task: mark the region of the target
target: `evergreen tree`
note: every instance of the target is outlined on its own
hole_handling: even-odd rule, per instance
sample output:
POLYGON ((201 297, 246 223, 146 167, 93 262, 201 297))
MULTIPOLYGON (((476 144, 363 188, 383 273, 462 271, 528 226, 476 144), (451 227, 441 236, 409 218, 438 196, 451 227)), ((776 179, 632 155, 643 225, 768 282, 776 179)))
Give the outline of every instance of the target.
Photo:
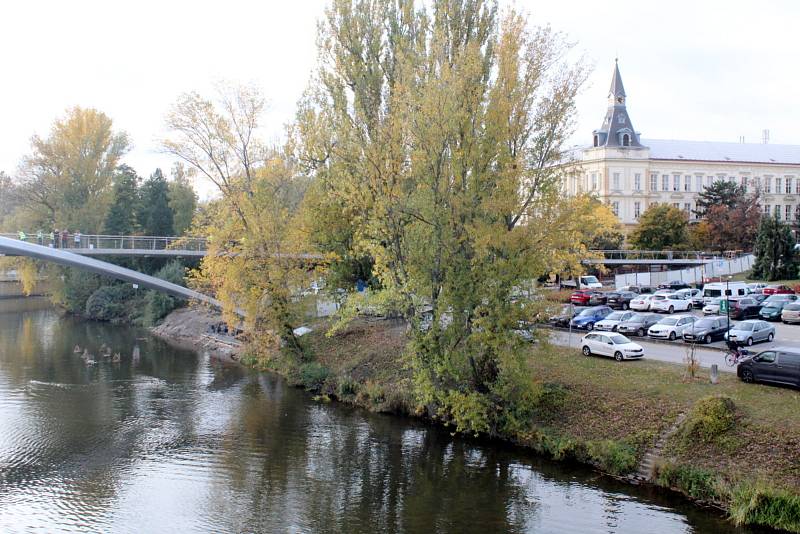
POLYGON ((798 272, 798 262, 797 255, 794 249, 795 242, 789 225, 783 223, 775 217, 765 216, 760 223, 754 251, 756 257, 752 272, 753 278, 771 281, 797 278, 798 272))
POLYGON ((713 206, 725 206, 730 209, 735 208, 746 196, 745 187, 726 180, 715 181, 698 194, 697 207, 694 213, 699 217, 705 217, 708 210, 713 206))
POLYGON ((157 169, 143 184, 140 189, 139 199, 138 220, 140 228, 145 235, 154 236, 170 236, 174 234, 173 212, 169 205, 169 185, 161 170, 157 169))
POLYGON ((191 225, 196 211, 198 198, 196 193, 189 180, 189 176, 181 164, 177 163, 173 168, 172 173, 173 180, 169 184, 169 206, 173 213, 173 219, 175 235, 182 235, 191 225))
POLYGON ((111 235, 130 235, 136 230, 137 216, 137 193, 139 178, 134 169, 126 165, 121 165, 115 171, 112 178, 113 182, 113 200, 104 224, 104 233, 111 235))
POLYGON ((649 207, 641 217, 638 225, 630 235, 629 240, 634 248, 642 250, 664 250, 685 248, 689 242, 687 231, 688 221, 687 214, 679 209, 665 204, 649 207))

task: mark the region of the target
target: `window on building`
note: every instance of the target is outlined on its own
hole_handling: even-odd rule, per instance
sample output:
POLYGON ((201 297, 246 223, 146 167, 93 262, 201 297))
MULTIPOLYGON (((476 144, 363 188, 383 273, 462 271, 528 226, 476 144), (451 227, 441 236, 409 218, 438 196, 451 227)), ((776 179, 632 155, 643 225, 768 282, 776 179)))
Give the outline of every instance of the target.
POLYGON ((709 175, 705 177, 706 183, 706 187, 710 187, 712 185, 714 177, 711 175, 709 175))
POLYGON ((622 140, 622 145, 626 147, 629 146, 630 146, 630 137, 628 134, 624 134, 622 140))
POLYGON ((680 191, 680 180, 681 176, 676 174, 677 175, 673 175, 673 191, 677 192, 680 191))
POLYGON ((800 195, 800 177, 798 177, 795 181, 795 194, 796 194, 800 195))
POLYGON ((771 207, 768 203, 763 206, 763 210, 765 215, 769 215, 771 212, 771 207))
POLYGON ((641 183, 641 174, 636 173, 635 175, 634 173, 634 190, 636 191, 640 191, 642 190, 641 183))
POLYGON ((593 143, 594 147, 597 147, 599 143, 598 135, 594 135, 594 139, 593 143))
POLYGON ((691 203, 684 203, 684 210, 688 215, 691 211, 691 203))
POLYGON ((650 175, 650 191, 654 192, 658 191, 658 176, 655 172, 650 175))
POLYGON ((736 181, 736 177, 732 176, 729 176, 728 179, 729 183, 735 183, 736 181))
POLYGON ((754 189, 758 191, 761 191, 762 187, 762 184, 761 177, 755 177, 754 180, 754 189))
POLYGON ((686 175, 684 178, 684 191, 687 192, 691 192, 691 176, 686 175))
POLYGON ((620 173, 613 173, 613 179, 612 186, 613 190, 615 190, 619 191, 620 189, 620 173))
POLYGON ((785 206, 785 218, 786 222, 791 221, 792 210, 792 206, 788 204, 786 205, 785 206))
POLYGON ((680 203, 676 202, 671 205, 675 208, 680 209, 680 203))
POLYGON ((611 203, 611 209, 615 216, 619 217, 619 202, 617 201, 615 201, 611 203))
POLYGON ((778 194, 782 193, 783 189, 783 181, 781 177, 776 177, 775 180, 775 193, 778 194))
POLYGON ((794 220, 796 221, 800 221, 800 204, 796 205, 798 206, 795 206, 794 216, 794 220))
POLYGON ((750 184, 748 177, 744 176, 742 177, 741 178, 741 187, 743 188, 745 192, 749 192, 750 184))
POLYGON ((597 174, 592 172, 591 177, 591 190, 595 191, 596 190, 598 189, 598 183, 597 174))
POLYGON ((774 212, 775 216, 779 221, 781 218, 781 206, 779 205, 775 205, 774 208, 774 212))
POLYGON ((764 180, 764 190, 767 194, 772 192, 772 178, 770 177, 765 177, 764 180))
POLYGON ((634 217, 635 219, 639 219, 641 212, 641 206, 640 202, 634 202, 634 217))
POLYGON ((699 175, 697 176, 696 177, 696 191, 698 192, 702 192, 703 190, 703 177, 699 175))
POLYGON ((662 175, 662 191, 665 191, 663 192, 669 191, 669 175, 664 174, 666 175, 662 175))
POLYGON ((790 176, 786 178, 785 187, 785 194, 792 194, 792 184, 793 180, 790 176))

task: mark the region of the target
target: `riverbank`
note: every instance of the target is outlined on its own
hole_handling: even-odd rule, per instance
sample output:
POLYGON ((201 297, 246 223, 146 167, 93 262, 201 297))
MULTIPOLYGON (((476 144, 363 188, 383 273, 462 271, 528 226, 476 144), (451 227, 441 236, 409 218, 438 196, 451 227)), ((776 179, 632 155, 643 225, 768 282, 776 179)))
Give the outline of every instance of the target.
POLYGON ((213 329, 223 321, 219 313, 203 306, 197 305, 173 310, 161 323, 149 329, 153 334, 169 343, 180 347, 202 352, 206 351, 219 360, 226 362, 238 362, 243 346, 239 340, 231 336, 214 333, 213 329))
MULTIPOLYGON (((800 428, 800 394, 796 390, 740 383, 735 376, 722 376, 719 384, 711 385, 705 371, 699 371, 695 379, 685 380, 682 366, 643 360, 619 363, 609 359, 581 356, 577 349, 567 349, 543 344, 529 346, 529 371, 538 393, 537 409, 529 428, 514 435, 499 437, 556 459, 588 463, 609 474, 635 482, 645 458, 657 453, 646 473, 649 482, 676 490, 697 501, 724 509, 737 524, 765 525, 800 533, 800 428)), ((292 383, 317 393, 321 400, 335 399, 377 411, 424 417, 426 413, 414 400, 411 375, 402 356, 408 339, 406 325, 401 321, 358 321, 331 337, 325 336, 326 321, 313 324, 314 331, 301 338, 312 358, 299 366, 276 355, 267 362, 243 354, 242 363, 282 373, 292 383)), ((171 314, 164 324, 176 322, 171 314)))

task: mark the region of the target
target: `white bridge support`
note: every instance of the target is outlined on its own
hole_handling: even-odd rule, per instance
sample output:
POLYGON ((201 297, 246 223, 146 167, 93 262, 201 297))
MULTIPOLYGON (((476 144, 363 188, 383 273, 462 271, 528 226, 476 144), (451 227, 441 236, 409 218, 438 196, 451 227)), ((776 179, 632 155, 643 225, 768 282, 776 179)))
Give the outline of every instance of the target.
POLYGON ((177 297, 190 300, 196 300, 218 308, 222 307, 221 302, 211 297, 173 283, 129 269, 74 253, 64 249, 58 249, 0 236, 0 255, 15 256, 23 256, 67 266, 81 269, 138 285, 145 288, 162 292, 177 297))

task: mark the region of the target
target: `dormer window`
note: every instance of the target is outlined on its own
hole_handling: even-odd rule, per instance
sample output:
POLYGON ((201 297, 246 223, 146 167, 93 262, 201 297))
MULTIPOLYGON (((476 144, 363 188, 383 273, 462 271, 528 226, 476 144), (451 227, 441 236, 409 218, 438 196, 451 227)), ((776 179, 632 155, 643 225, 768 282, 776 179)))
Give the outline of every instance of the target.
POLYGON ((596 147, 599 145, 599 136, 595 134, 594 137, 594 139, 593 146, 596 147))
POLYGON ((622 146, 626 146, 624 147, 630 146, 630 136, 627 134, 623 134, 622 139, 622 146))

